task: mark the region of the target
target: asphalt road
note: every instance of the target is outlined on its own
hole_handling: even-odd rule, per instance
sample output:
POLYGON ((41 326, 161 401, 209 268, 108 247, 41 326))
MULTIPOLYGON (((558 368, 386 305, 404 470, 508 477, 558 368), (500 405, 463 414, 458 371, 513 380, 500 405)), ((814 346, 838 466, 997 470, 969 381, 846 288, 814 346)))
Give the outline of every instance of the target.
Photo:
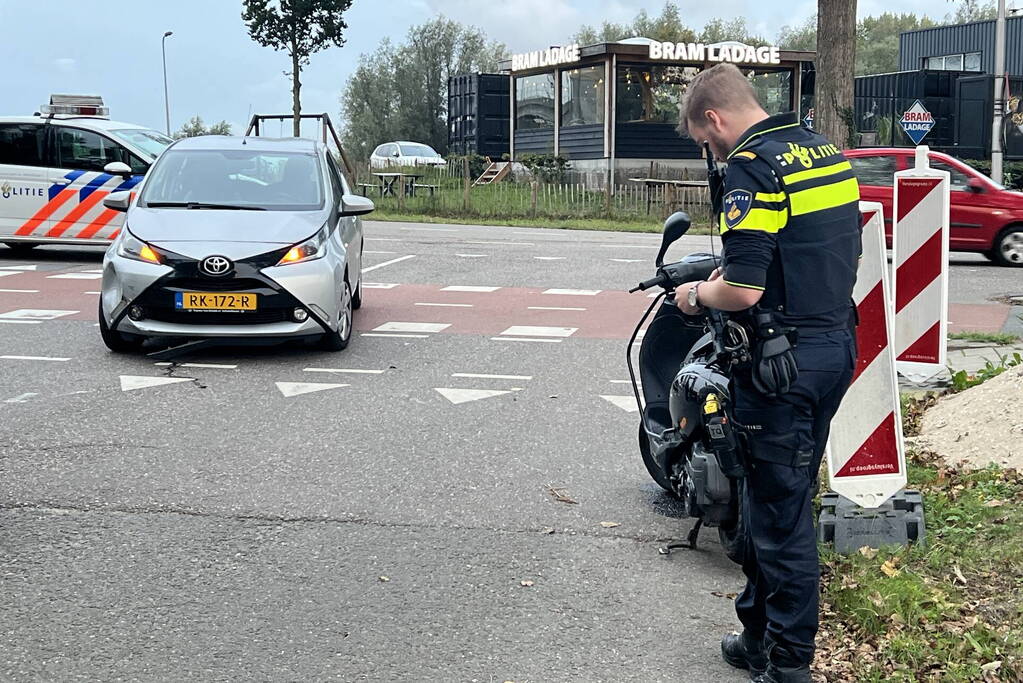
MULTIPOLYGON (((161 366, 141 355, 111 355, 101 343, 94 316, 101 250, 44 248, 19 258, 0 250, 0 347, 0 680, 177 680, 738 681, 745 678, 719 661, 718 638, 736 626, 730 597, 743 583, 709 530, 699 551, 656 552, 665 539, 683 538, 690 525, 644 472, 634 443, 637 424, 624 364, 624 340, 649 298, 621 291, 651 274, 658 236, 508 228, 367 223, 366 305, 356 318, 358 334, 347 351, 333 354, 299 348, 217 350, 161 366), (556 501, 551 486, 575 502, 556 501)), ((969 303, 1008 292, 1020 276, 967 257, 953 268, 953 293, 969 303)), ((673 254, 709 248, 709 237, 680 241, 673 254)))

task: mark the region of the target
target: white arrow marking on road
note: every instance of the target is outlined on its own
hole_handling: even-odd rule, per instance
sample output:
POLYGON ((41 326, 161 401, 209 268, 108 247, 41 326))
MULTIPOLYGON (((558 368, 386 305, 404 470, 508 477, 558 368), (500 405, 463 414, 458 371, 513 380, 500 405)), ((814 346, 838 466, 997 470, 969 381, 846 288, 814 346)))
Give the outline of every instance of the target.
POLYGON ((600 397, 627 412, 638 412, 635 396, 600 395, 600 397))
POLYGON ((291 397, 325 390, 346 387, 350 384, 326 383, 281 382, 280 382, 274 382, 284 397, 291 397))
POLYGON ((139 376, 120 376, 120 385, 122 391, 129 391, 170 384, 193 381, 193 378, 163 377, 139 376))
POLYGON ((0 319, 15 320, 52 320, 60 317, 78 313, 80 311, 64 310, 26 309, 20 309, 0 314, 0 319))
POLYGON ((452 403, 456 405, 488 398, 510 393, 510 391, 500 390, 485 390, 454 388, 435 388, 435 390, 452 403))
POLYGON ((404 261, 410 259, 415 258, 415 255, 407 255, 368 267, 362 269, 362 273, 364 274, 383 267, 404 261))

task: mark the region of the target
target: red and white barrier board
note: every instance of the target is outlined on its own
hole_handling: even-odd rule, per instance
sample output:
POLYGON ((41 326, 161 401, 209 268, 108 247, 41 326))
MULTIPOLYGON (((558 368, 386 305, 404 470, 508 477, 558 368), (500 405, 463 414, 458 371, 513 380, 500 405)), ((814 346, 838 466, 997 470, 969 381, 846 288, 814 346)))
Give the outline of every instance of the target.
POLYGON ((894 274, 893 291, 895 319, 895 345, 898 371, 911 380, 922 381, 946 372, 948 304, 948 242, 950 199, 949 172, 929 168, 927 160, 928 147, 921 146, 916 149, 916 167, 895 173, 894 184, 893 258, 894 274))
POLYGON ((860 321, 857 331, 858 358, 852 382, 832 423, 827 454, 831 489, 865 508, 877 508, 904 487, 907 481, 897 374, 894 349, 891 299, 887 267, 882 204, 862 201, 860 207, 863 219, 862 254, 853 295, 860 321))

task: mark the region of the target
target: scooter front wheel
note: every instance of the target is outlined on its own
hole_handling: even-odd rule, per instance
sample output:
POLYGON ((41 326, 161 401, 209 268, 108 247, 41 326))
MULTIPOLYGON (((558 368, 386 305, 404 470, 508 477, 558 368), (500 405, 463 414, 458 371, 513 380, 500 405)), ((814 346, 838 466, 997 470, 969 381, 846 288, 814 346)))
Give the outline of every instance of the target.
POLYGON ((670 479, 668 475, 656 462, 653 457, 650 447, 649 439, 645 429, 641 421, 639 428, 639 445, 644 465, 651 476, 659 486, 672 495, 676 495, 671 485, 670 479))

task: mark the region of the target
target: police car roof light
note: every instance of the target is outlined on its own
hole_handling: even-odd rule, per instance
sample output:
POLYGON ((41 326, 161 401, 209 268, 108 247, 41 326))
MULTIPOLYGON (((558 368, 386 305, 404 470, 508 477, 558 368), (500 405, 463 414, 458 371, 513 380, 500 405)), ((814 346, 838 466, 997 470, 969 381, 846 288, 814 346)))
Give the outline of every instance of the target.
POLYGON ((40 110, 43 115, 49 115, 92 116, 100 118, 107 118, 110 110, 105 106, 101 97, 97 95, 78 95, 52 94, 48 105, 43 105, 40 110))

